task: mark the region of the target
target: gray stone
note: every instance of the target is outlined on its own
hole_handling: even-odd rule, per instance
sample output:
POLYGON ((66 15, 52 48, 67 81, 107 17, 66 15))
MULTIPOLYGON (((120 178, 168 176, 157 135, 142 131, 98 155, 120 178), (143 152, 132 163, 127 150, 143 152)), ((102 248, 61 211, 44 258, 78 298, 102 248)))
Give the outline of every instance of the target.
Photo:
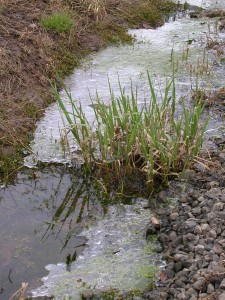
POLYGON ((177 239, 177 235, 175 231, 172 231, 169 236, 171 241, 175 241, 177 239))
POLYGON ((193 288, 198 291, 200 291, 204 285, 205 283, 205 278, 200 278, 193 284, 193 288))
POLYGON ((168 296, 168 293, 164 292, 161 292, 160 295, 160 299, 163 300, 167 300, 168 296))
POLYGON ((192 228, 196 226, 197 225, 196 221, 192 220, 188 220, 184 222, 186 223, 185 224, 186 228, 192 228))
POLYGON ((221 218, 223 220, 225 220, 225 212, 221 212, 218 214, 219 218, 221 218))
POLYGON ((221 289, 225 290, 225 279, 223 279, 219 287, 221 289))
POLYGON ((198 254, 203 255, 203 253, 205 249, 206 248, 202 245, 198 245, 196 246, 195 247, 195 252, 198 254))
POLYGON ((218 211, 223 210, 225 204, 222 202, 218 202, 213 205, 213 209, 214 211, 218 211))
POLYGON ((195 290, 191 287, 186 291, 186 295, 189 296, 195 296, 193 295, 197 296, 199 294, 195 291, 197 290, 195 290))
POLYGON ((210 229, 210 227, 208 223, 203 223, 205 224, 201 224, 202 233, 204 234, 208 232, 210 229))
POLYGON ((212 249, 212 250, 215 254, 219 255, 223 252, 223 248, 222 247, 218 245, 214 245, 212 249))
POLYGON ((182 263, 183 262, 180 261, 176 262, 174 266, 174 271, 176 272, 180 272, 178 271, 182 270, 182 263))
POLYGON ((218 216, 213 212, 209 212, 207 215, 208 220, 216 220, 214 219, 218 216))
POLYGON ((211 229, 208 233, 208 237, 212 237, 214 240, 217 236, 217 232, 213 229, 211 229))
POLYGON ((211 293, 214 292, 215 289, 212 283, 209 283, 207 286, 207 293, 211 293))
POLYGON ((84 300, 88 300, 92 299, 93 295, 94 295, 92 291, 90 290, 85 290, 82 294, 82 299, 84 300))
POLYGON ((177 212, 174 212, 170 214, 170 220, 174 221, 178 219, 179 215, 177 212))
POLYGON ((189 241, 194 241, 196 237, 194 234, 188 233, 186 236, 189 241))
POLYGON ((194 234, 198 234, 196 235, 202 234, 202 229, 200 225, 196 225, 194 230, 194 234))
POLYGON ((218 296, 218 300, 225 300, 225 292, 222 293, 222 294, 218 296))
POLYGON ((192 209, 193 216, 194 215, 197 216, 195 215, 200 215, 201 213, 201 208, 199 206, 192 209))

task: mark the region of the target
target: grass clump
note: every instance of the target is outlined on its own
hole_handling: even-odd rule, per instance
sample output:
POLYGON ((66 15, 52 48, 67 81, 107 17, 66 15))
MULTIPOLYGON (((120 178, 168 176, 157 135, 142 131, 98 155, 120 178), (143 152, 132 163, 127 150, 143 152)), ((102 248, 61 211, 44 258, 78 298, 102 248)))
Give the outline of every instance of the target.
POLYGON ((67 93, 72 109, 71 113, 67 109, 56 90, 56 96, 59 106, 69 125, 69 129, 81 150, 85 165, 90 171, 93 167, 99 169, 104 170, 104 174, 108 175, 108 178, 119 178, 123 180, 129 174, 143 174, 145 179, 147 190, 151 192, 154 188, 155 182, 159 180, 163 183, 167 183, 171 176, 176 176, 186 168, 198 153, 202 143, 203 135, 207 125, 208 119, 202 127, 200 125, 200 117, 203 108, 199 100, 194 107, 188 109, 183 105, 178 115, 175 94, 175 86, 174 79, 170 80, 165 87, 164 96, 159 100, 156 94, 149 73, 148 76, 148 81, 151 98, 147 100, 141 106, 138 102, 138 93, 131 87, 130 95, 127 96, 120 85, 120 96, 116 97, 110 88, 111 97, 110 105, 105 105, 98 97, 96 102, 92 101, 92 106, 96 121, 92 124, 88 120, 80 102, 73 101, 69 92, 67 93))
POLYGON ((73 28, 74 24, 74 23, 71 17, 68 12, 60 11, 62 12, 58 12, 51 14, 53 15, 43 17, 41 21, 41 25, 44 26, 42 27, 48 30, 53 30, 58 33, 67 32, 68 32, 73 28))

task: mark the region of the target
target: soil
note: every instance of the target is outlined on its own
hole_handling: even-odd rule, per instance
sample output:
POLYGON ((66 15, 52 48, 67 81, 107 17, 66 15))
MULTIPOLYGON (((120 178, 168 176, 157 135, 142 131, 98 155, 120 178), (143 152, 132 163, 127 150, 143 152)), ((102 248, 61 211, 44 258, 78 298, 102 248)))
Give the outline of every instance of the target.
POLYGON ((0 0, 0 119, 0 175, 7 178, 13 170, 17 169, 24 148, 27 148, 37 121, 43 114, 46 107, 54 100, 52 96, 51 83, 59 80, 70 74, 79 63, 80 59, 92 51, 97 51, 111 43, 126 42, 132 42, 132 38, 127 33, 127 26, 143 27, 143 24, 155 27, 163 24, 163 14, 168 13, 175 9, 175 5, 165 0, 150 1, 146 0, 139 1, 135 0, 130 1, 126 0, 118 1, 106 0, 104 6, 99 6, 98 10, 91 5, 87 4, 91 1, 65 0, 54 0, 50 1, 42 0, 0 0), (42 17, 61 11, 68 12, 74 23, 73 28, 68 32, 57 33, 53 30, 46 30, 41 24, 42 17))

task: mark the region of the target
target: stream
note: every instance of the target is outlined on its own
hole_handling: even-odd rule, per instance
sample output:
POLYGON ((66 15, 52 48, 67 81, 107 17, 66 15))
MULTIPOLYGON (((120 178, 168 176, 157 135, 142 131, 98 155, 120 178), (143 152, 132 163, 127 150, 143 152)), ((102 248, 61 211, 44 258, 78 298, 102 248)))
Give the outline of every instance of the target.
MULTIPOLYGON (((148 287, 151 276, 164 265, 156 251, 160 245, 153 241, 146 241, 144 234, 152 213, 143 208, 147 203, 147 199, 131 197, 127 198, 121 197, 121 203, 112 203, 97 186, 84 177, 81 170, 67 167, 74 161, 82 162, 77 146, 69 136, 70 148, 65 151, 61 146, 61 139, 64 133, 64 124, 56 103, 48 108, 44 116, 37 126, 31 146, 32 152, 25 159, 26 170, 18 173, 16 180, 7 186, 0 185, 0 226, 1 230, 0 243, 0 299, 8 299, 20 286, 22 282, 29 282, 28 291, 33 297, 54 295, 56 299, 80 299, 80 294, 83 290, 92 289, 99 291, 113 288, 126 292, 137 289, 143 291, 148 287), (66 266, 66 258, 69 252, 72 256, 76 252, 77 257, 69 272, 66 266)), ((116 96, 119 92, 118 79, 128 94, 131 81, 138 91, 139 105, 150 96, 146 74, 149 69, 159 100, 167 79, 171 77, 171 49, 177 66, 176 79, 176 90, 177 100, 184 99, 188 103, 191 98, 191 92, 195 90, 196 74, 189 72, 193 65, 200 65, 197 70, 198 84, 204 90, 213 90, 224 86, 224 75, 225 64, 218 59, 214 51, 204 51, 207 38, 225 40, 225 33, 218 33, 215 19, 190 19, 187 13, 180 13, 171 17, 169 22, 157 29, 138 29, 129 31, 136 41, 131 45, 110 47, 87 57, 79 68, 69 77, 64 80, 74 99, 80 100, 89 120, 94 121, 94 116, 89 95, 95 100, 97 90, 100 99, 108 103, 110 96, 108 81, 116 96), (203 73, 200 69, 203 64, 207 65, 203 73)), ((212 109, 206 135, 225 135, 222 117, 212 109)), ((225 1, 191 0, 188 3, 206 8, 214 8, 225 9, 225 1)), ((62 91, 60 95, 69 109, 66 93, 62 91)))

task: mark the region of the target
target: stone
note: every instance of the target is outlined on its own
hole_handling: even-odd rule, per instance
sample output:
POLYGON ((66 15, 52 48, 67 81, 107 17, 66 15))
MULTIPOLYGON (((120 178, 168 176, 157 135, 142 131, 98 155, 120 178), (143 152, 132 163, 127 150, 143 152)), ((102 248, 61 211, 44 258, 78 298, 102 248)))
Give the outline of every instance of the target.
POLYGON ((194 234, 188 233, 186 236, 189 241, 194 241, 196 237, 194 234))
POLYGON ((213 229, 211 229, 208 233, 208 237, 212 237, 214 240, 217 236, 217 232, 213 229))
POLYGON ((220 289, 225 290, 225 279, 223 279, 219 287, 220 289))
POLYGON ((211 293, 214 292, 215 289, 212 283, 209 283, 207 286, 207 293, 211 293))
POLYGON ((195 234, 199 235, 202 234, 202 229, 200 225, 196 225, 194 230, 194 234, 195 234))
POLYGON ((203 255, 203 253, 205 249, 206 248, 202 245, 198 245, 196 246, 195 247, 195 252, 198 254, 203 255))
POLYGON ((212 211, 208 213, 207 216, 208 220, 216 220, 214 219, 218 216, 212 211))
POLYGON ((170 220, 174 221, 178 219, 179 215, 178 212, 174 212, 170 214, 170 220))
POLYGON ((196 215, 200 215, 201 213, 201 209, 199 206, 192 209, 192 214, 196 216, 196 215))
POLYGON ((174 270, 176 273, 180 271, 181 269, 182 271, 182 263, 183 262, 180 261, 176 262, 174 266, 174 270))
POLYGON ((218 300, 225 300, 225 292, 222 293, 222 294, 218 296, 218 300))
POLYGON ((157 229, 161 228, 160 227, 160 222, 156 217, 152 216, 150 219, 152 226, 156 228, 157 229))
POLYGON ((205 278, 200 278, 193 284, 193 288, 198 291, 200 291, 204 285, 205 283, 205 278))
POLYGON ((212 251, 216 254, 220 255, 223 251, 223 248, 222 247, 218 245, 214 245, 212 249, 212 251))
POLYGON ((167 300, 168 298, 168 293, 164 292, 161 292, 160 295, 160 299, 163 300, 167 300))
POLYGON ((203 234, 207 233, 210 229, 209 224, 207 223, 203 223, 205 224, 201 224, 202 232, 203 234))
POLYGON ((175 231, 172 231, 169 236, 171 241, 175 241, 177 239, 177 235, 175 231))
POLYGON ((195 291, 197 290, 195 290, 191 287, 186 291, 186 295, 189 296, 195 296, 193 295, 197 296, 199 294, 195 291))
POLYGON ((82 294, 82 299, 85 300, 91 300, 94 294, 93 293, 91 290, 85 290, 82 294))
POLYGON ((189 220, 185 221, 185 226, 188 230, 188 228, 192 228, 196 226, 197 225, 196 221, 192 220, 189 220))
POLYGON ((213 209, 214 211, 218 211, 223 210, 225 204, 222 202, 218 202, 213 205, 213 209))

